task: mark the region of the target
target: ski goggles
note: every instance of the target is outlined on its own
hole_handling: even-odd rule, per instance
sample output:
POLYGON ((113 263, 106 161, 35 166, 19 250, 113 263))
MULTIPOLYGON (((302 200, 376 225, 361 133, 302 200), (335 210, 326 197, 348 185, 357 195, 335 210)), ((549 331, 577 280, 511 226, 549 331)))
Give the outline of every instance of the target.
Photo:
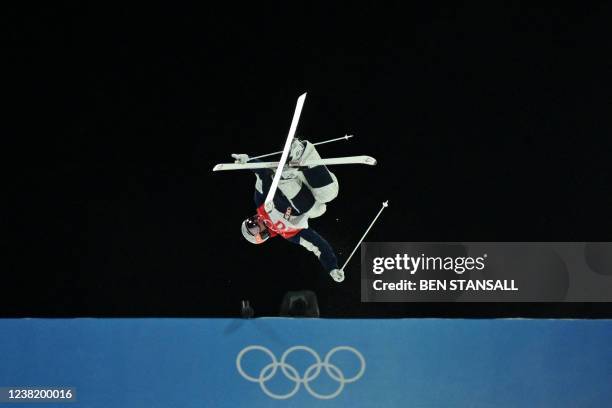
POLYGON ((251 235, 255 237, 257 243, 260 243, 264 241, 269 238, 269 231, 265 227, 262 229, 259 224, 261 220, 261 216, 255 215, 246 220, 245 227, 246 225, 247 230, 251 235))

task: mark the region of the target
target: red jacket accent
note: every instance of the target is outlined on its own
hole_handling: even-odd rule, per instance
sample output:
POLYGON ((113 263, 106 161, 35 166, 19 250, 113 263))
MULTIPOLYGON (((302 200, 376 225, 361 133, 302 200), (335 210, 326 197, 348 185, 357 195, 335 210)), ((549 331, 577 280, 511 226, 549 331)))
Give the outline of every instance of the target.
MULTIPOLYGON (((286 239, 291 238, 299 233, 303 229, 299 228, 296 228, 289 223, 284 217, 278 217, 273 215, 274 219, 271 216, 271 214, 267 213, 263 205, 257 208, 257 214, 262 217, 264 223, 269 231, 271 237, 279 235, 286 239)), ((272 214, 276 213, 281 214, 277 211, 273 210, 272 214)))

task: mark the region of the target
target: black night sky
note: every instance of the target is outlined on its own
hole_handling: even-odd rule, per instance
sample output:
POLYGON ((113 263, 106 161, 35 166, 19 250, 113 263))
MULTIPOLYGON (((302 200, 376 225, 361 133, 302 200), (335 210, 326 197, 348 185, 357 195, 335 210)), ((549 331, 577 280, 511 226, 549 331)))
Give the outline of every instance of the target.
POLYGON ((242 298, 251 300, 257 315, 276 315, 285 291, 310 288, 318 294, 322 316, 380 317, 447 316, 612 316, 606 304, 477 304, 362 304, 359 300, 359 257, 352 259, 344 284, 333 283, 310 253, 279 238, 259 247, 246 243, 240 235, 240 222, 253 212, 254 176, 249 172, 212 173, 213 164, 231 161, 230 153, 262 154, 282 148, 298 95, 308 91, 297 134, 313 142, 354 133, 353 141, 330 144, 318 149, 324 157, 365 154, 378 158, 379 166, 335 166, 341 192, 326 214, 310 224, 336 248, 342 263, 385 199, 391 204, 368 237, 372 241, 612 241, 612 196, 610 188, 612 140, 610 4, 591 2, 569 7, 533 7, 530 2, 409 6, 400 2, 314 6, 307 3, 220 7, 201 2, 196 6, 169 4, 165 6, 55 6, 10 14, 11 47, 6 60, 10 70, 12 120, 17 121, 19 131, 10 137, 8 153, 16 159, 9 173, 6 247, 11 253, 4 266, 0 312, 5 316, 237 316, 242 298))

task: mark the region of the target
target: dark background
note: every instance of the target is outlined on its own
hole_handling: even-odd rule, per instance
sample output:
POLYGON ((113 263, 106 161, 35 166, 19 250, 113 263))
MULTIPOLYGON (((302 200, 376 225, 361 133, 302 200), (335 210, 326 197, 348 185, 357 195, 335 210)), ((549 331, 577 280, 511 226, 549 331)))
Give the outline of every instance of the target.
POLYGON ((492 317, 497 316, 612 317, 609 304, 360 304, 358 256, 350 262, 345 283, 337 284, 323 272, 314 256, 278 238, 257 248, 242 240, 239 223, 253 211, 254 176, 248 172, 212 173, 213 164, 230 161, 230 153, 262 154, 282 148, 299 93, 308 92, 297 134, 314 142, 353 133, 354 140, 320 147, 323 156, 367 154, 378 158, 379 166, 335 166, 342 190, 325 215, 310 224, 336 247, 341 264, 385 199, 391 203, 367 239, 371 241, 610 241, 612 237, 610 166, 612 124, 609 79, 612 69, 609 23, 612 9, 606 2, 590 2, 572 7, 534 7, 528 2, 489 5, 409 6, 403 2, 314 6, 304 2, 290 6, 280 3, 246 7, 237 3, 225 8, 200 2, 198 6, 60 6, 7 13, 10 45, 5 60, 11 74, 5 78, 10 88, 7 120, 17 125, 8 138, 7 159, 17 158, 9 173, 4 247, 10 252, 2 272, 0 314, 7 316, 237 316, 241 299, 250 299, 258 315, 276 315, 284 291, 309 288, 318 294, 322 315, 359 317, 432 316, 492 317))

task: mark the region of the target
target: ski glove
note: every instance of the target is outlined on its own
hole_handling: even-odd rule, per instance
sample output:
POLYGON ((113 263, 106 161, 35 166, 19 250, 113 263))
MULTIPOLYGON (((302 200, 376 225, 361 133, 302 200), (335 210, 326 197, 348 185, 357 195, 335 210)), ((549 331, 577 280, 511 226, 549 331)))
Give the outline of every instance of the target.
POLYGON ((231 154, 231 156, 235 159, 235 163, 245 163, 249 160, 249 156, 246 154, 231 154))
POLYGON ((330 275, 336 282, 340 282, 344 281, 344 271, 340 269, 332 269, 334 270, 330 271, 330 275))

